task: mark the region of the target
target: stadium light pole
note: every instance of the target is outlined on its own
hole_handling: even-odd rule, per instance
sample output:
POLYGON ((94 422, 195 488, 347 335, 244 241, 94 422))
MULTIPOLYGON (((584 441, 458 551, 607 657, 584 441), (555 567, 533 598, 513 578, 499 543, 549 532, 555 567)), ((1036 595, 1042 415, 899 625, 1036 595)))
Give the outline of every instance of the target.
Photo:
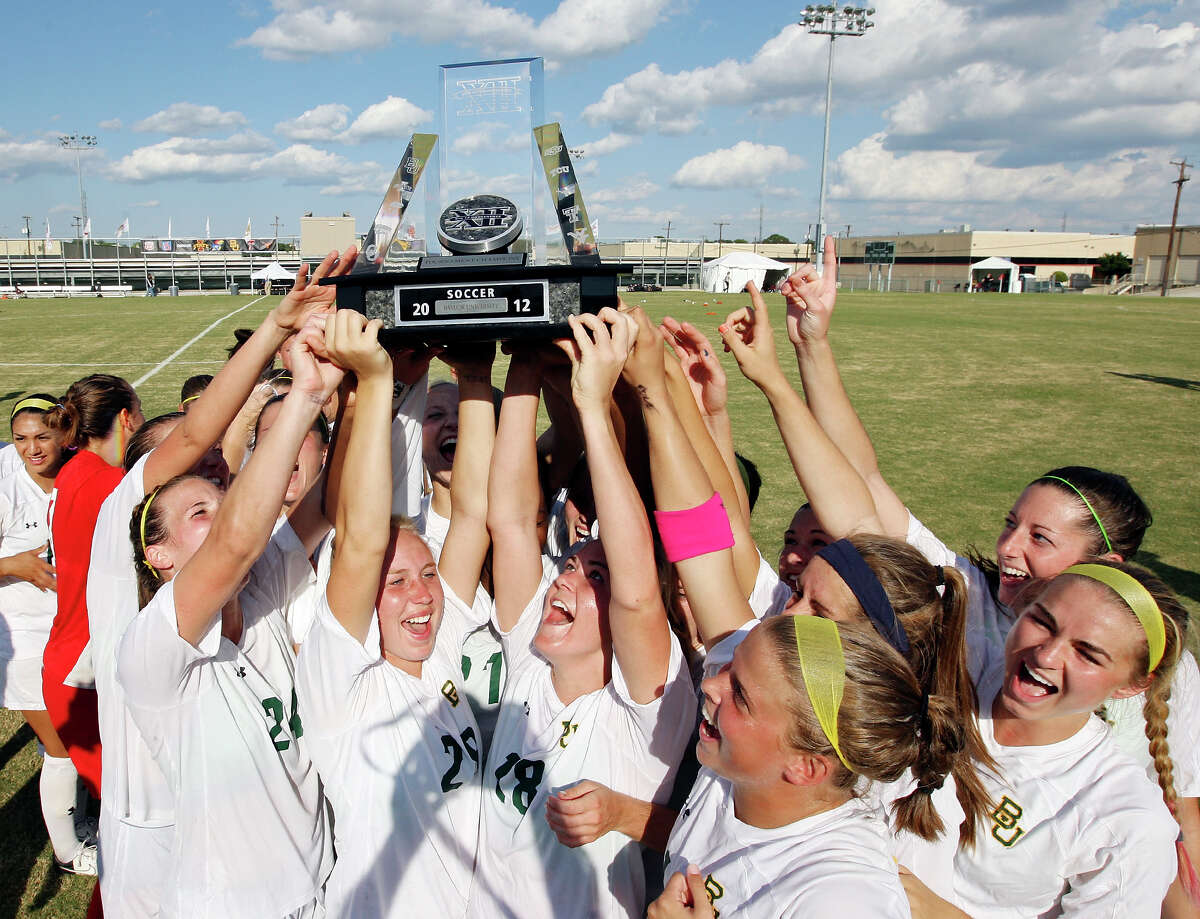
POLYGON ((814 260, 818 271, 823 271, 824 225, 824 211, 831 111, 834 46, 837 37, 860 37, 876 24, 867 18, 875 14, 874 8, 844 6, 841 10, 832 5, 807 5, 799 22, 809 33, 829 36, 824 135, 820 181, 815 252, 814 260))
POLYGON ((87 220, 88 220, 86 199, 82 179, 80 151, 93 148, 98 144, 97 137, 90 135, 72 134, 68 135, 60 135, 58 139, 61 147, 74 151, 78 178, 81 207, 81 228, 86 235, 84 240, 85 252, 85 257, 90 257, 90 233, 87 233, 87 220))

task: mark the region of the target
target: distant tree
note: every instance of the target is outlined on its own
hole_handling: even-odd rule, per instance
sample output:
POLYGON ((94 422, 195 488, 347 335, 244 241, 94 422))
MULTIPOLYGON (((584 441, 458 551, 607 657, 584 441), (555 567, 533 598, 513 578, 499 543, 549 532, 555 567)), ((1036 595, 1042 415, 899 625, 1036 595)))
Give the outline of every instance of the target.
POLYGON ((1098 259, 1097 269, 1104 280, 1108 283, 1112 278, 1123 276, 1131 271, 1132 262, 1124 253, 1105 253, 1098 259))
POLYGON ((1053 273, 1053 280, 1061 284, 1068 282, 1068 276, 1066 272, 1060 270, 1053 273))
POLYGON ((748 243, 748 240, 743 238, 737 238, 731 241, 734 243, 739 243, 744 244, 748 243))
POLYGON ((782 234, 774 233, 765 238, 762 242, 770 244, 789 244, 793 242, 792 240, 782 234))

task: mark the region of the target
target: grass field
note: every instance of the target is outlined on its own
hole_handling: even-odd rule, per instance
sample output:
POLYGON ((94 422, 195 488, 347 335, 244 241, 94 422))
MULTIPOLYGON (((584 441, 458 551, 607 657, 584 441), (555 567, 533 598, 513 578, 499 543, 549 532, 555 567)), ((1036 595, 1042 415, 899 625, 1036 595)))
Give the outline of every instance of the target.
MULTIPOLYGON (((1054 466, 1082 463, 1125 473, 1154 510, 1155 522, 1136 561, 1160 574, 1200 616, 1200 557, 1195 536, 1200 519, 1196 466, 1200 450, 1200 300, 1054 296, 880 294, 844 293, 834 323, 834 344, 848 388, 875 442, 884 473, 917 515, 954 548, 973 544, 989 553, 1005 513, 1026 482, 1054 466)), ((274 300, 221 297, 0 302, 0 413, 30 390, 57 392, 87 373, 105 370, 136 381, 216 320, 247 304, 138 387, 147 417, 176 407, 183 378, 218 368, 235 327, 256 325, 274 300)), ((91 883, 49 871, 50 853, 38 811, 36 749, 18 714, 2 712, 0 724, 0 919, 12 916, 82 917, 91 883)), ((731 383, 731 413, 739 451, 757 461, 765 484, 754 518, 754 533, 766 558, 775 559, 783 529, 802 497, 764 401, 725 356, 731 383)), ((668 314, 691 321, 716 339, 715 327, 727 312, 747 302, 747 296, 671 292, 630 295, 656 318, 668 314)), ((786 337, 777 329, 782 361, 798 381, 786 337)), ((782 311, 780 297, 767 302, 782 311)))

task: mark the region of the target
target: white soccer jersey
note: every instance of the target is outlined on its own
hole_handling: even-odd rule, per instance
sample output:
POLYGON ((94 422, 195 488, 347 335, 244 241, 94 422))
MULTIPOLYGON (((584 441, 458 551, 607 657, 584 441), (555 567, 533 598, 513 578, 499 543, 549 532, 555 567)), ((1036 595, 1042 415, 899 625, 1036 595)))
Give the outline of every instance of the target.
POLYGON ((944 832, 934 840, 926 840, 910 832, 894 829, 893 803, 915 790, 916 783, 910 772, 906 772, 902 779, 889 783, 864 782, 863 797, 881 812, 891 827, 888 839, 888 850, 895 863, 906 868, 942 899, 958 904, 954 888, 954 865, 959 843, 959 828, 966 816, 957 798, 956 785, 952 776, 947 776, 943 786, 932 793, 931 802, 944 824, 944 832))
POLYGON ((428 379, 427 373, 418 381, 405 389, 399 401, 393 399, 393 421, 391 427, 391 447, 393 491, 392 500, 392 514, 416 519, 420 512, 424 470, 422 462, 422 423, 427 399, 428 379))
POLYGON ((298 594, 300 585, 287 577, 277 544, 271 543, 253 569, 240 597, 244 628, 239 644, 222 637, 219 615, 195 648, 178 635, 172 582, 167 583, 128 628, 119 648, 117 676, 137 724, 173 792, 176 826, 170 873, 163 886, 175 895, 164 908, 185 917, 281 917, 317 900, 333 859, 318 775, 309 758, 294 683, 294 658, 289 631, 281 613, 298 594))
POLYGON ((752 611, 757 619, 772 617, 782 613, 787 606, 793 594, 792 589, 780 579, 776 570, 770 566, 760 552, 759 557, 759 565, 754 586, 748 599, 752 611))
POLYGON ((740 821, 735 814, 732 785, 703 766, 669 838, 664 878, 687 871, 689 863, 698 865, 711 903, 722 919, 772 917, 863 919, 910 916, 908 902, 889 851, 889 831, 879 812, 864 800, 854 798, 833 809, 778 828, 761 829, 740 821))
POLYGON ((100 880, 106 915, 115 918, 154 915, 163 899, 174 831, 174 794, 127 708, 124 690, 117 678, 117 649, 125 630, 138 614, 138 593, 130 525, 132 512, 144 497, 144 472, 149 454, 135 464, 101 506, 94 532, 87 586, 88 615, 95 674, 102 759, 101 785, 100 880))
POLYGON ((445 611, 431 657, 424 663, 420 680, 400 670, 381 657, 378 619, 374 616, 365 643, 360 644, 339 624, 323 599, 314 627, 300 654, 297 682, 311 752, 333 810, 338 860, 326 886, 326 907, 331 917, 465 916, 470 891, 479 826, 481 755, 477 724, 458 682, 462 642, 479 621, 444 583, 445 611))
MULTIPOLYGON (((907 541, 922 552, 934 564, 955 565, 968 581, 968 644, 971 673, 977 683, 1000 662, 1005 639, 1016 617, 996 601, 982 572, 964 557, 956 556, 910 513, 907 541)), ((1184 652, 1174 675, 1168 717, 1168 743, 1175 771, 1175 788, 1180 797, 1200 797, 1200 672, 1192 655, 1184 652)), ((1148 775, 1157 783, 1145 733, 1145 722, 1143 714, 1144 693, 1130 698, 1106 702, 1105 711, 1118 747, 1147 768, 1148 775)))
MULTIPOLYGON (((1173 679, 1167 719, 1168 747, 1173 766, 1173 780, 1177 796, 1185 798, 1200 797, 1200 672, 1191 651, 1183 651, 1173 679)), ((1157 784, 1158 778, 1150 755, 1143 711, 1145 693, 1133 697, 1105 702, 1105 715, 1113 731, 1113 738, 1119 748, 1146 769, 1148 777, 1157 784)))
POLYGON ((995 742, 991 712, 1004 672, 997 666, 980 687, 980 733, 1003 778, 980 771, 995 806, 973 850, 960 850, 955 861, 955 888, 964 910, 976 919, 996 917, 1065 916, 1156 919, 1177 867, 1174 843, 1180 829, 1164 806, 1161 794, 1139 766, 1117 749, 1102 721, 1093 717, 1072 737, 1051 745, 1007 747, 995 742))
POLYGON ((669 799, 674 775, 695 723, 696 699, 679 644, 673 639, 664 695, 642 706, 632 700, 615 658, 610 684, 563 706, 551 682, 551 666, 530 647, 542 619, 544 590, 539 590, 510 634, 502 636, 509 676, 502 698, 501 711, 483 779, 483 819, 472 915, 536 917, 641 917, 644 913, 645 882, 640 845, 615 832, 577 849, 560 845, 545 818, 546 798, 551 794, 587 778, 639 799, 663 804, 669 799))
MULTIPOLYGON (((57 594, 53 591, 44 591, 29 582, 10 577, 0 580, 0 659, 11 660, 42 657, 57 610, 57 594)), ((0 557, 8 557, 39 548, 48 541, 49 528, 47 519, 50 497, 31 478, 22 465, 12 473, 0 480, 0 557)), ((40 686, 36 688, 37 698, 41 696, 40 686)))
POLYGON ((15 445, 11 444, 3 444, 0 448, 0 478, 4 478, 23 467, 23 463, 15 445))

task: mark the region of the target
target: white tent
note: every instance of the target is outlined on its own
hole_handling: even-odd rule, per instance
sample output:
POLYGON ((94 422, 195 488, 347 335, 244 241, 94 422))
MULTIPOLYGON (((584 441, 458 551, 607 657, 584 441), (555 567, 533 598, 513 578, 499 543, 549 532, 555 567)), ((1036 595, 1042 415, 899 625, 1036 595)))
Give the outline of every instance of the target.
POLYGON ((988 275, 998 276, 1006 273, 1008 277, 1007 281, 999 288, 1000 292, 1019 293, 1018 277, 1019 267, 1010 260, 999 257, 989 257, 970 265, 970 279, 972 283, 977 282, 982 283, 988 275))
POLYGON ((287 281, 294 280, 295 275, 282 266, 278 261, 272 261, 262 268, 254 272, 251 276, 251 280, 255 282, 260 282, 264 280, 275 281, 287 281))
POLYGON ((785 277, 793 266, 770 259, 752 252, 735 251, 702 265, 700 276, 701 289, 711 292, 741 292, 748 281, 753 281, 761 289, 768 289, 765 282, 769 279, 771 285, 785 277))

